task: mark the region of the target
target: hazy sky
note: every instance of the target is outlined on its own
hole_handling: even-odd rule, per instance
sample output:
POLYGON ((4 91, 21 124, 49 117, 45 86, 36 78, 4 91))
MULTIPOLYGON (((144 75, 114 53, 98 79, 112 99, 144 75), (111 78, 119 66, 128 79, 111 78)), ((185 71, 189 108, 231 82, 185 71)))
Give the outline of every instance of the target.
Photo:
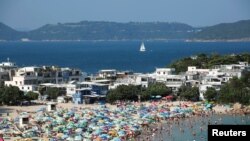
POLYGON ((118 22, 141 21, 152 21, 175 22, 181 22, 189 24, 193 26, 203 26, 212 25, 223 22, 232 22, 245 19, 250 19, 250 0, 0 0, 0 21, 14 28, 19 28, 33 29, 48 23, 52 24, 70 22, 77 22, 85 20, 96 21, 114 21, 118 22))

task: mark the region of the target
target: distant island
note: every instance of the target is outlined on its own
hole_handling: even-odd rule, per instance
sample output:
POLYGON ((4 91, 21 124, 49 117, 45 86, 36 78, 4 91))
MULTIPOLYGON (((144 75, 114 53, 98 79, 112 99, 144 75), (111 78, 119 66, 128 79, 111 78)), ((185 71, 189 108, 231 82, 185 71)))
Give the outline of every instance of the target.
POLYGON ((70 41, 93 40, 170 40, 197 41, 250 41, 250 20, 243 20, 233 23, 224 23, 212 26, 196 28, 186 24, 180 23, 156 22, 139 22, 119 23, 115 22, 93 21, 84 21, 76 23, 68 23, 48 24, 34 30, 23 32, 25 31, 18 31, 0 22, 0 41, 70 41))

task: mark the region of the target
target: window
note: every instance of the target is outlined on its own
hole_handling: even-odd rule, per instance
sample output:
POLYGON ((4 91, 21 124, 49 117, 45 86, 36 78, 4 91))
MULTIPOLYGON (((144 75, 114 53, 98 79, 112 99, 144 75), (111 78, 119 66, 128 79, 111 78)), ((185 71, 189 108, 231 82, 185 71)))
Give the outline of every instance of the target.
POLYGON ((24 88, 25 87, 22 87, 22 91, 24 88))
POLYGON ((141 78, 141 81, 145 81, 143 82, 147 81, 147 78, 141 78))
POLYGON ((26 88, 29 90, 29 87, 26 88))

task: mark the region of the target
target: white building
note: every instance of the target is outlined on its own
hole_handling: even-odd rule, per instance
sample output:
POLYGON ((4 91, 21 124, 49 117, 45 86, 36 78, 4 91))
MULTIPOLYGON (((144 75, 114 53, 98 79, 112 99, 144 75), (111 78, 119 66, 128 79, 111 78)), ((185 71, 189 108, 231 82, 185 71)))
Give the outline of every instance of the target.
POLYGON ((135 81, 135 82, 137 85, 141 85, 143 88, 147 88, 149 85, 150 84, 154 82, 155 80, 151 77, 149 76, 151 75, 143 74, 139 74, 141 75, 137 75, 135 81))
POLYGON ((16 67, 15 63, 9 61, 9 59, 7 59, 7 62, 4 62, 0 63, 0 83, 2 83, 2 82, 11 80, 13 75, 15 74, 15 69, 17 69, 17 65, 16 67))
POLYGON ((189 66, 187 71, 185 72, 186 78, 186 80, 200 80, 209 73, 210 70, 208 69, 197 69, 197 67, 195 66, 189 66))
POLYGON ((16 64, 12 62, 9 62, 9 60, 6 62, 4 62, 0 63, 0 71, 7 71, 17 68, 16 64))
POLYGON ((36 67, 33 66, 29 67, 20 68, 15 72, 15 76, 12 77, 12 80, 8 81, 5 81, 5 85, 10 86, 10 85, 19 87, 19 89, 26 92, 29 91, 36 91, 39 84, 45 83, 60 84, 66 83, 70 80, 71 82, 72 80, 79 81, 83 81, 86 76, 84 75, 83 74, 81 71, 73 69, 61 69, 53 66, 51 67, 36 67))
POLYGON ((178 91, 178 90, 185 82, 185 76, 181 75, 169 75, 165 77, 165 81, 164 81, 167 87, 171 88, 173 92, 174 90, 174 92, 178 91))
POLYGON ((98 74, 99 77, 105 79, 113 79, 117 77, 117 70, 113 69, 107 69, 105 70, 100 70, 98 74))
POLYGON ((105 95, 107 94, 109 85, 107 84, 103 84, 94 82, 90 82, 84 81, 82 82, 78 82, 67 84, 65 85, 66 89, 66 95, 70 97, 71 97, 75 94, 81 91, 86 91, 86 90, 90 91, 90 94, 105 95))
POLYGON ((109 88, 112 89, 114 89, 121 85, 136 85, 146 88, 150 85, 148 84, 155 82, 155 80, 150 76, 152 75, 146 74, 136 73, 138 74, 129 75, 123 78, 117 79, 112 85, 111 84, 109 88))
POLYGON ((63 78, 63 82, 77 81, 80 82, 84 81, 87 76, 88 75, 84 72, 83 72, 79 69, 65 68, 61 68, 62 76, 63 78))
POLYGON ((22 127, 28 126, 29 122, 29 116, 27 115, 22 115, 21 117, 20 115, 19 122, 19 127, 24 128, 22 127))
POLYGON ((164 76, 172 74, 176 71, 175 70, 174 68, 156 68, 155 73, 154 73, 156 77, 164 76))
POLYGON ((216 69, 211 69, 206 76, 202 78, 200 86, 199 85, 200 97, 202 99, 204 99, 203 95, 207 90, 207 88, 212 87, 216 89, 218 92, 222 86, 224 84, 234 77, 241 78, 244 72, 244 71, 248 71, 249 67, 247 62, 239 62, 239 64, 221 65, 213 67, 216 69))
POLYGON ((10 85, 19 87, 20 90, 25 91, 35 91, 37 87, 37 84, 39 84, 39 82, 42 82, 42 76, 39 75, 38 70, 42 68, 36 67, 25 67, 17 70, 15 75, 12 79, 12 81, 5 81, 5 85, 10 86, 10 85))
POLYGON ((47 111, 49 112, 56 111, 56 107, 57 103, 53 102, 49 102, 48 104, 47 102, 47 111))
POLYGON ((178 90, 185 82, 185 75, 176 75, 175 73, 175 69, 173 68, 157 68, 155 72, 152 74, 151 75, 152 78, 156 80, 156 82, 161 82, 167 84, 165 85, 173 90, 171 91, 178 91, 178 90))

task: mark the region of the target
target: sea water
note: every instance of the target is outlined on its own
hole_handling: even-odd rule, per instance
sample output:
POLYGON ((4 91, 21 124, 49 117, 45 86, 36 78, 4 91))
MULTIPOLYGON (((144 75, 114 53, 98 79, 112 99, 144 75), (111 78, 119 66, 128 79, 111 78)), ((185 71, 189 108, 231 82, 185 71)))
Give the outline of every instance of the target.
POLYGON ((162 141, 160 140, 167 141, 207 141, 207 131, 208 125, 250 125, 250 115, 231 115, 227 114, 225 115, 211 115, 207 117, 197 117, 187 118, 179 121, 179 124, 176 123, 172 124, 167 124, 165 123, 161 125, 165 128, 163 129, 165 129, 172 127, 170 134, 163 130, 160 134, 159 130, 152 138, 151 136, 151 140, 156 141, 162 141))
POLYGON ((0 62, 4 61, 8 58, 20 67, 27 66, 31 66, 54 65, 62 67, 68 67, 79 68, 88 73, 95 73, 101 69, 106 69, 129 70, 136 72, 153 72, 156 68, 165 67, 172 62, 178 59, 201 53, 205 53, 209 54, 213 53, 224 54, 233 54, 250 52, 250 42, 178 42, 156 41, 145 41, 146 52, 139 52, 141 41, 76 41, 72 42, 68 41, 69 42, 0 42, 0 62))

